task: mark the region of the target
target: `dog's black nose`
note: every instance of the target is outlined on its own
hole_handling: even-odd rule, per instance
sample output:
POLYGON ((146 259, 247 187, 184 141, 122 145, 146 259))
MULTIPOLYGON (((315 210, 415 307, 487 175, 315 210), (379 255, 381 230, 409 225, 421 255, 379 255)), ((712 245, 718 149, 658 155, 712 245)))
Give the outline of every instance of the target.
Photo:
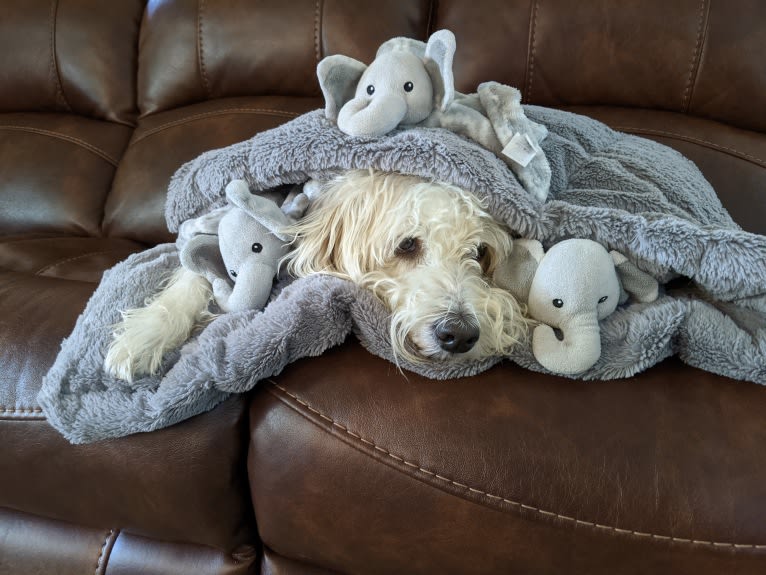
POLYGON ((434 332, 441 348, 446 351, 453 353, 465 353, 472 349, 480 337, 480 331, 479 327, 467 321, 462 317, 458 315, 449 315, 448 317, 434 325, 434 332))

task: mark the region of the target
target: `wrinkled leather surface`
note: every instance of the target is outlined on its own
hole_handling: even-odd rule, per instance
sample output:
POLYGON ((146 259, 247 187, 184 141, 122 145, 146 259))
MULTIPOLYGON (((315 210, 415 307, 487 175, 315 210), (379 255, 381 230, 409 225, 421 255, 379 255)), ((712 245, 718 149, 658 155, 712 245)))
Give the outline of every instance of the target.
POLYGON ((267 0, 259 2, 256 10, 247 0, 178 0, 171 2, 150 2, 142 27, 139 75, 139 104, 143 115, 215 98, 278 94, 288 96, 321 97, 315 73, 316 65, 326 55, 339 52, 369 63, 373 59, 378 45, 394 36, 426 37, 428 28, 428 17, 431 8, 428 0, 398 0, 387 2, 385 6, 375 6, 354 0, 290 0, 267 0))
POLYGON ((92 120, 75 115, 53 114, 0 114, 0 235, 33 233, 81 235, 99 235, 104 206, 119 159, 131 135, 131 129, 122 125, 92 120))
POLYGON ((292 364, 274 383, 259 392, 251 407, 250 475, 259 530, 265 544, 279 554, 343 572, 388 573, 594 573, 754 573, 762 571, 766 550, 766 532, 759 503, 766 498, 763 412, 766 408, 766 397, 761 386, 733 381, 689 368, 672 359, 628 381, 582 382, 530 373, 507 363, 478 377, 444 382, 427 380, 408 372, 403 378, 392 365, 365 352, 357 343, 348 343, 317 359, 292 364))
POLYGON ((37 408, 36 399, 43 377, 54 360, 63 338, 69 335, 76 319, 83 309, 95 286, 93 283, 67 280, 19 272, 0 270, 0 366, 0 414, 7 416, 18 411, 24 413, 37 408))
POLYGON ((264 551, 261 566, 261 575, 332 575, 338 573, 324 569, 283 557, 266 548, 264 551))
POLYGON ((4 0, 0 6, 0 76, 3 86, 0 90, 0 112, 66 112, 131 125, 136 117, 136 47, 145 0, 122 0, 111 2, 94 2, 87 0, 4 0))
POLYGON ((670 360, 629 381, 587 384, 537 375, 505 364, 471 380, 432 382, 402 375, 352 342, 318 359, 304 360, 256 392, 247 423, 248 398, 240 397, 172 429, 86 446, 69 446, 51 429, 34 400, 38 387, 105 268, 146 246, 175 239, 164 227, 164 196, 173 171, 202 152, 243 140, 323 104, 315 74, 316 62, 327 54, 344 54, 369 63, 381 42, 398 34, 425 40, 435 29, 450 28, 458 35, 454 71, 457 90, 471 93, 482 81, 495 80, 519 87, 528 103, 560 106, 604 120, 612 127, 669 144, 697 163, 737 221, 747 230, 766 233, 766 67, 766 4, 757 0, 591 1, 539 0, 394 0, 384 3, 350 0, 249 1, 243 0, 6 0, 0 8, 0 508, 0 573, 231 573, 261 570, 265 573, 472 573, 754 573, 764 571, 764 389, 699 372, 670 360), (244 461, 248 436, 251 495, 267 550, 259 558, 244 461), (42 517, 70 521, 66 527, 42 517))
POLYGON ((171 177, 180 165, 211 149, 227 146, 247 139, 261 131, 275 127, 323 104, 320 98, 263 97, 259 98, 236 98, 211 101, 153 115, 142 119, 121 162, 105 209, 104 230, 109 236, 125 237, 152 243, 159 243, 175 240, 166 227, 164 215, 165 194, 171 177))
POLYGON ((246 449, 246 400, 240 396, 227 401, 215 410, 161 431, 79 446, 70 445, 44 421, 8 414, 0 422, 0 505, 38 515, 52 517, 91 527, 115 527, 153 538, 207 545, 229 552, 238 546, 253 541, 252 513, 248 496, 243 453, 246 449))
POLYGON ((257 555, 254 548, 243 546, 231 553, 226 553, 202 546, 151 540, 115 528, 95 529, 34 516, 0 508, 0 539, 3 543, 3 552, 0 556, 0 573, 18 575, 37 575, 43 573, 54 573, 58 575, 78 575, 94 573, 98 575, 186 575, 194 573, 213 573, 223 575, 252 573, 257 555))

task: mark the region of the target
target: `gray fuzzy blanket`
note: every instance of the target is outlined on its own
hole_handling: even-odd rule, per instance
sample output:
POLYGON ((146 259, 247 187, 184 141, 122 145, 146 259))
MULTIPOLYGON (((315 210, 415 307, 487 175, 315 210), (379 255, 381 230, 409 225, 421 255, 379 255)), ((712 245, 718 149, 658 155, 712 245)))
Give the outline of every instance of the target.
MULTIPOLYGON (((569 237, 590 238, 620 252, 665 285, 685 284, 684 289, 664 289, 658 301, 622 307, 601 322, 602 356, 596 365, 578 377, 589 380, 628 377, 675 353, 690 365, 738 379, 766 384, 766 237, 743 232, 724 210, 714 192, 693 163, 671 149, 645 139, 618 133, 591 119, 565 112, 526 106, 527 117, 548 127, 549 135, 542 145, 552 169, 552 188, 545 204, 526 193, 503 161, 469 141, 443 129, 420 128, 398 131, 377 139, 346 137, 318 110, 240 144, 209 152, 183 166, 171 181, 166 210, 168 227, 177 232, 180 223, 224 204, 223 188, 233 179, 243 178, 257 191, 324 178, 342 169, 375 167, 451 182, 483 198, 490 212, 521 236, 540 240, 546 247, 569 237)), ((332 277, 282 278, 265 310, 220 315, 180 349, 167 355, 160 374, 128 383, 106 376, 101 365, 120 309, 140 306, 178 262, 177 246, 168 243, 135 255, 106 273, 47 376, 38 398, 50 423, 74 444, 164 427, 209 409, 233 393, 244 392, 298 358, 317 355, 354 333, 370 352, 391 360, 386 310, 373 296, 349 283, 332 277)), ((401 366, 435 379, 477 374, 504 358, 494 358, 481 362, 401 366)), ((543 372, 526 342, 509 358, 525 367, 543 372)))

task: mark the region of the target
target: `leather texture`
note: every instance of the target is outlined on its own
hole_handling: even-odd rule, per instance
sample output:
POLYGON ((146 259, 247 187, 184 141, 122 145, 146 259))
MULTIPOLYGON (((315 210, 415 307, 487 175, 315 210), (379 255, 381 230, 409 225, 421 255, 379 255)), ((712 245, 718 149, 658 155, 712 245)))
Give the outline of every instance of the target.
POLYGON ((18 234, 99 235, 104 206, 119 159, 131 135, 131 129, 120 124, 97 121, 70 114, 27 114, 0 114, 0 236, 18 234))
POLYGON ((263 552, 260 575, 330 575, 337 574, 337 572, 324 569, 301 562, 283 557, 275 553, 266 547, 263 552))
POLYGON ((70 445, 44 421, 25 414, 6 413, 0 422, 0 505, 93 527, 116 527, 149 537, 171 541, 181 541, 210 546, 229 552, 238 546, 252 541, 254 535, 243 454, 246 450, 247 405, 244 397, 235 397, 214 411, 188 420, 177 426, 156 432, 79 446, 70 445))
POLYGON ((476 378, 434 382, 409 373, 404 378, 388 362, 371 356, 351 341, 315 360, 297 362, 259 392, 251 407, 250 476, 258 525, 264 544, 277 553, 345 573, 565 573, 758 573, 766 556, 766 534, 758 501, 766 498, 763 414, 766 396, 760 386, 727 380, 686 366, 674 359, 627 381, 579 382, 531 373, 506 363, 476 378))
POLYGON ((18 575, 38 575, 42 573, 54 573, 58 575, 81 575, 85 573, 99 575, 188 575, 194 573, 214 573, 222 575, 252 574, 257 567, 257 552, 253 547, 243 546, 230 553, 225 553, 209 547, 152 540, 115 528, 103 529, 83 527, 69 523, 41 518, 0 507, 0 539, 3 543, 3 552, 0 556, 0 573, 18 575))
POLYGON ((275 127, 321 105, 320 98, 253 97, 249 98, 229 98, 200 103, 142 118, 120 163, 105 210, 104 231, 107 235, 152 243, 174 241, 174 237, 167 231, 164 216, 164 199, 170 178, 181 165, 208 150, 233 144, 247 139, 261 131, 275 127))
POLYGON ((480 82, 494 80, 518 87, 527 103, 560 107, 600 119, 616 129, 662 142, 682 152, 699 166, 737 222, 746 230, 766 234, 766 26, 766 4, 757 0, 625 0, 484 0, 296 0, 3 0, 0 14, 0 573, 267 573, 760 573, 766 569, 764 389, 691 369, 671 359, 628 381, 583 383, 535 374, 506 363, 475 378, 437 383, 402 373, 351 341, 319 358, 301 361, 255 391, 167 430, 84 446, 69 446, 47 423, 34 399, 45 375, 104 271, 120 260, 153 244, 175 240, 164 225, 165 192, 173 171, 202 152, 238 142, 323 105, 314 68, 325 55, 344 54, 369 64, 381 42, 399 34, 424 40, 437 29, 450 28, 458 37, 454 69, 457 90, 473 93, 480 82))
POLYGON ((144 0, 121 0, 107 3, 84 0, 4 0, 0 6, 0 76, 6 89, 0 90, 0 112, 64 112, 131 125, 136 117, 136 47, 144 0))

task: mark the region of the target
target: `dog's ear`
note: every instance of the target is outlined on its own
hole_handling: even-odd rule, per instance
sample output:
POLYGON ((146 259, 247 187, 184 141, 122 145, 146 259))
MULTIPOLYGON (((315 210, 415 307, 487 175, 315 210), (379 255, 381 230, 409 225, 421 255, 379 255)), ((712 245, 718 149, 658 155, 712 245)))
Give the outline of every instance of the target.
POLYGON ((316 273, 326 273, 337 274, 340 270, 336 260, 337 244, 343 235, 343 220, 340 216, 337 209, 333 210, 328 207, 320 207, 309 212, 292 226, 287 229, 295 238, 297 246, 289 255, 289 269, 292 274, 300 277, 316 273))

